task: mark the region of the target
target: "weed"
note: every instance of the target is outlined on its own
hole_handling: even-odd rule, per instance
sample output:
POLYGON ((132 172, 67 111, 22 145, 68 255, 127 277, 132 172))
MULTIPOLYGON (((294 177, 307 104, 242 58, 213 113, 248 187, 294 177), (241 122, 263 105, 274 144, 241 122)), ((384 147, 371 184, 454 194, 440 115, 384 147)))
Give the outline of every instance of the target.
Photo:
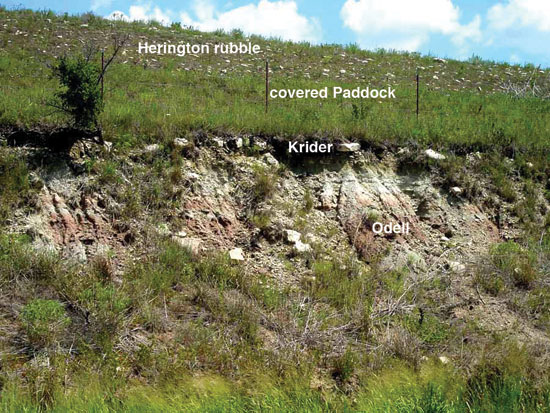
POLYGON ((528 288, 538 277, 538 271, 536 267, 536 257, 534 253, 511 241, 498 244, 491 249, 492 260, 496 267, 512 280, 517 287, 528 288))
POLYGON ((365 322, 369 314, 373 296, 372 280, 368 271, 364 269, 361 263, 355 261, 350 257, 344 262, 336 258, 329 260, 320 260, 313 263, 312 270, 315 277, 312 288, 312 292, 313 296, 319 299, 325 300, 339 310, 346 312, 349 316, 354 315, 358 317, 357 322, 361 323, 362 318, 365 322))
POLYGON ((24 204, 27 198, 31 192, 31 188, 28 171, 24 160, 10 153, 4 148, 0 147, 0 227, 4 225, 13 208, 20 207, 24 204))
POLYGON ((261 230, 265 230, 270 226, 272 217, 272 213, 268 211, 269 212, 263 212, 255 214, 250 218, 250 222, 255 226, 261 230))
POLYGON ((263 201, 267 199, 273 195, 276 189, 278 179, 278 175, 268 168, 258 165, 254 166, 254 182, 252 188, 252 195, 255 202, 259 202, 263 201))
POLYGON ((357 357, 354 352, 347 349, 344 353, 333 360, 332 377, 340 383, 344 383, 351 379, 354 373, 357 361, 357 357))
POLYGON ((64 307, 59 301, 39 299, 34 299, 24 306, 21 312, 21 319, 31 345, 35 348, 49 347, 58 342, 62 336, 64 329, 70 324, 70 319, 66 316, 64 307))
POLYGON ((313 208, 314 204, 314 200, 310 190, 308 189, 306 189, 304 196, 304 210, 306 213, 310 212, 313 208))

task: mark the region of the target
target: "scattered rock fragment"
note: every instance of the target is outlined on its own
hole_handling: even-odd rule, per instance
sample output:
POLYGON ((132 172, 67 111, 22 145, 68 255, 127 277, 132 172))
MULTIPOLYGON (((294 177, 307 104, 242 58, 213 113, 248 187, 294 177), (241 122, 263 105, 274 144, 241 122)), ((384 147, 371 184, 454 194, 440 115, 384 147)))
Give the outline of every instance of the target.
POLYGON ((279 162, 277 160, 272 154, 268 153, 266 153, 262 158, 263 160, 268 166, 277 167, 279 166, 279 162))
POLYGON ((202 242, 202 240, 197 238, 184 238, 175 236, 171 238, 184 248, 188 250, 194 255, 198 255, 200 252, 200 246, 202 242))
POLYGON ((431 149, 427 149, 425 152, 426 156, 431 159, 438 160, 442 160, 446 159, 446 156, 435 151, 431 149))
POLYGON ((151 153, 156 152, 160 150, 160 145, 158 144, 150 144, 152 145, 147 145, 144 149, 145 152, 147 153, 151 153))
POLYGON ((441 356, 438 358, 441 363, 444 364, 448 364, 450 363, 450 359, 448 357, 444 356, 441 356))
POLYGON ((228 141, 228 146, 230 149, 237 150, 242 148, 243 146, 243 139, 240 137, 235 137, 237 138, 233 138, 228 141))
POLYGON ((178 148, 183 148, 189 145, 189 141, 187 139, 183 138, 175 138, 173 142, 174 146, 178 148))
POLYGON ((216 137, 212 138, 212 140, 214 142, 215 146, 217 146, 223 149, 224 143, 223 139, 216 137))
POLYGON ((456 195, 460 195, 463 192, 461 188, 456 186, 451 188, 451 192, 456 195))
POLYGON ((358 143, 343 143, 337 145, 336 150, 339 152, 356 152, 360 150, 360 144, 358 143))
POLYGON ((465 271, 466 270, 466 266, 460 262, 452 261, 450 262, 449 263, 449 270, 456 273, 460 273, 465 271))
POLYGON ((232 261, 244 261, 244 259, 243 250, 240 248, 235 248, 229 251, 229 256, 232 261))
POLYGON ((305 253, 311 251, 311 246, 308 244, 304 243, 299 240, 294 244, 293 250, 294 249, 295 252, 300 254, 305 253))
POLYGON ((301 238, 301 234, 298 232, 293 230, 287 229, 286 229, 282 232, 284 232, 284 238, 287 243, 295 244, 295 243, 299 242, 301 238))

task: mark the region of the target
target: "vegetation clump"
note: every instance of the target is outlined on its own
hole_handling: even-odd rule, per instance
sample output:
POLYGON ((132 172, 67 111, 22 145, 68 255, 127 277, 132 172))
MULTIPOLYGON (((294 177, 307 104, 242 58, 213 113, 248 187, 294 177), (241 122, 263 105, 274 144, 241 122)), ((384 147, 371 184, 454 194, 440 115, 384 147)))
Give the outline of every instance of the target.
POLYGON ((58 342, 61 338, 65 328, 70 324, 70 320, 67 316, 63 305, 59 301, 43 299, 34 299, 24 306, 21 312, 21 320, 30 342, 35 348, 48 347, 58 342))
POLYGON ((63 90, 57 93, 57 103, 52 104, 70 115, 75 126, 86 129, 92 127, 97 127, 98 119, 103 107, 103 102, 99 80, 101 75, 101 70, 94 64, 82 56, 76 57, 69 57, 65 56, 60 58, 58 65, 54 68, 54 73, 62 86, 63 90))

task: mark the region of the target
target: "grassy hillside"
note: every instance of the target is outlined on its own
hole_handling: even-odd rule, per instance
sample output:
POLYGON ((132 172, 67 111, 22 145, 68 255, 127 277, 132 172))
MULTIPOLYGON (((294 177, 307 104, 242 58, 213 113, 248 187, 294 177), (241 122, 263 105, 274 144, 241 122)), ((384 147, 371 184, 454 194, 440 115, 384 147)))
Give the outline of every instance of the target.
POLYGON ((174 25, 112 22, 90 15, 72 16, 0 8, 0 393, 0 411, 203 412, 293 411, 298 412, 550 412, 550 216, 550 152, 550 70, 471 59, 463 62, 405 53, 363 51, 354 45, 309 45, 252 37, 264 52, 257 56, 143 56, 136 51, 138 41, 210 43, 246 40, 241 33, 204 33, 174 25), (129 35, 129 42, 106 74, 105 107, 99 121, 107 145, 87 139, 61 150, 30 139, 19 144, 4 138, 16 130, 23 135, 66 126, 70 120, 47 104, 60 87, 51 70, 59 57, 106 47, 109 56, 113 36, 129 35), (271 101, 267 116, 264 112, 264 59, 270 60, 272 88, 343 86, 395 87, 395 101, 327 100, 271 101), (273 137, 359 140, 367 150, 332 157, 288 159, 277 152, 273 137), (414 230, 410 237, 370 237, 372 221, 410 219, 414 230), (288 240, 287 229, 295 230, 309 249, 301 252, 288 240), (421 78, 420 117, 415 117, 415 72, 421 78), (446 159, 430 159, 423 150, 428 146, 445 153, 446 159), (255 135, 258 145, 237 147, 235 140, 255 135), (245 260, 230 259, 228 252, 237 246, 244 250, 245 260))
POLYGON ((362 51, 354 46, 296 44, 253 37, 249 40, 262 46, 261 55, 235 55, 165 56, 137 55, 138 41, 159 42, 210 43, 247 40, 239 33, 203 33, 155 24, 111 22, 89 15, 78 17, 0 9, 0 71, 4 80, 1 85, 0 124, 29 126, 62 124, 66 120, 45 104, 58 87, 49 70, 57 57, 66 54, 77 54, 90 47, 109 48, 113 34, 130 34, 130 41, 106 78, 106 104, 101 123, 108 139, 120 142, 131 136, 150 141, 181 135, 193 129, 230 132, 289 136, 300 135, 443 146, 463 145, 475 150, 498 146, 538 151, 549 146, 550 102, 528 95, 520 99, 503 92, 511 87, 538 86, 548 89, 550 72, 530 66, 523 67, 482 61, 474 58, 468 62, 436 61, 431 57, 403 53, 362 51), (273 100, 268 116, 264 114, 264 60, 269 59, 272 68, 271 83, 272 88, 308 88, 338 85, 345 87, 369 86, 380 87, 392 86, 398 91, 395 101, 325 100, 273 100), (415 115, 415 72, 418 67, 421 81, 421 112, 418 122, 415 115))

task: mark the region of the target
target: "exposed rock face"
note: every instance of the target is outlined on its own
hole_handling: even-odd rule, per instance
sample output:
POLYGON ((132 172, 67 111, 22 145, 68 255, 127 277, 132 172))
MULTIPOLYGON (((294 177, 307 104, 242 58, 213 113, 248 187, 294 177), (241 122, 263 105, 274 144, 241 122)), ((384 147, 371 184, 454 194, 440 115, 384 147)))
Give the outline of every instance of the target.
POLYGON ((338 208, 338 216, 351 241, 365 257, 381 252, 386 246, 388 240, 384 237, 376 235, 372 230, 372 225, 376 222, 409 222, 412 229, 420 235, 416 228, 417 221, 414 210, 408 196, 404 194, 398 186, 397 178, 389 176, 385 179, 372 171, 361 177, 362 183, 353 171, 349 171, 344 175, 341 187, 338 208))
POLYGON ((330 210, 336 208, 336 196, 333 185, 330 182, 326 182, 323 187, 321 192, 319 196, 320 205, 323 210, 330 210))
MULTIPOLYGON (((217 137, 199 147, 200 163, 193 160, 185 161, 182 185, 186 188, 164 221, 145 222, 139 219, 133 228, 113 223, 104 205, 114 203, 99 194, 82 194, 86 174, 76 175, 67 167, 48 176, 36 176, 37 188, 42 185, 41 206, 37 213, 25 218, 22 229, 32 236, 35 245, 59 251, 64 255, 86 260, 105 250, 120 252, 133 245, 147 224, 159 230, 164 225, 163 237, 170 237, 195 255, 207 250, 228 251, 234 261, 241 261, 251 272, 272 274, 280 285, 289 285, 311 274, 310 268, 300 266, 299 261, 315 250, 343 254, 355 251, 367 262, 377 261, 386 269, 406 267, 421 273, 434 264, 434 259, 453 245, 462 246, 448 258, 462 264, 477 244, 485 245, 499 238, 499 231, 486 214, 477 207, 434 186, 429 176, 405 172, 398 173, 391 165, 376 161, 359 151, 352 157, 338 165, 328 159, 315 166, 315 172, 294 171, 291 167, 277 177, 276 189, 259 205, 250 205, 249 191, 254 183, 254 170, 259 163, 272 170, 280 164, 273 154, 265 153, 258 158, 216 148, 217 137), (376 223, 408 224, 411 233, 375 233, 372 226, 376 223), (266 227, 260 230, 250 223, 251 214, 269 217, 266 227), (315 194, 312 209, 303 210, 306 194, 315 194), (291 272, 279 256, 288 256, 297 266, 291 272), (235 250, 234 245, 241 245, 241 251, 235 250)), ((457 274, 465 272, 462 265, 451 266, 446 258, 441 266, 446 271, 457 274)), ((124 185, 134 185, 130 176, 124 185)), ((454 188, 449 192, 459 195, 454 188)))
MULTIPOLYGON (((138 218, 124 224, 111 211, 123 208, 124 201, 111 194, 123 186, 125 191, 136 189, 137 178, 126 171, 123 182, 110 192, 95 185, 94 176, 84 173, 76 175, 67 162, 58 160, 48 168, 33 170, 32 184, 40 194, 40 201, 33 214, 21 213, 14 219, 13 230, 30 234, 34 247, 55 251, 65 257, 88 260, 107 251, 113 252, 117 263, 141 249, 146 234, 172 239, 195 254, 208 251, 228 253, 232 261, 242 263, 243 270, 251 277, 264 276, 273 286, 294 288, 304 282, 316 283, 311 264, 316 260, 363 258, 363 265, 376 264, 376 271, 404 270, 408 282, 425 276, 436 269, 453 280, 452 288, 461 292, 453 297, 457 318, 464 318, 471 312, 483 313, 487 310, 478 306, 473 310, 461 302, 477 296, 464 281, 469 277, 470 258, 477 256, 492 243, 514 234, 507 221, 497 229, 490 211, 460 197, 457 189, 444 190, 436 185, 430 173, 397 168, 394 160, 400 154, 390 154, 382 160, 371 154, 359 151, 350 157, 338 156, 295 167, 291 162, 278 172, 279 160, 272 154, 249 156, 240 151, 228 151, 224 140, 222 150, 213 139, 202 144, 196 139, 198 158, 183 158, 180 194, 169 200, 168 207, 162 211, 144 210, 138 218), (251 201, 250 192, 256 182, 255 170, 259 165, 273 172, 274 188, 265 199, 251 201), (374 233, 374 222, 410 225, 410 233, 374 233)), ((496 320, 502 311, 496 304, 492 310, 496 320)), ((126 165, 131 172, 136 160, 129 158, 126 165)), ((164 155, 152 153, 147 158, 164 155)))
POLYGON ((40 195, 41 209, 39 213, 28 218, 27 232, 37 245, 45 246, 50 249, 61 249, 63 255, 82 261, 86 261, 91 256, 104 253, 114 245, 119 245, 124 242, 125 234, 114 230, 99 204, 101 203, 99 195, 82 195, 78 203, 73 202, 69 204, 60 194, 44 187, 40 195))

